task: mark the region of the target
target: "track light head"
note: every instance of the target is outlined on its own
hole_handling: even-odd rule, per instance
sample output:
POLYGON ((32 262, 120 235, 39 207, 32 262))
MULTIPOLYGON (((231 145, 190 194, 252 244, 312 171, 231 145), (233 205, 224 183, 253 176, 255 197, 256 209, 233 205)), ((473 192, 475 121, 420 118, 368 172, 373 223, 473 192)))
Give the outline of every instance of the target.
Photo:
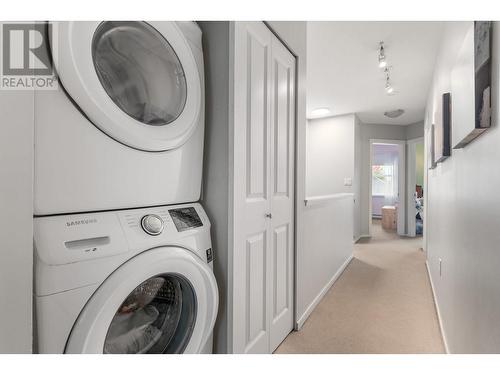
POLYGON ((385 55, 384 44, 384 42, 383 41, 379 43, 379 51, 378 60, 379 68, 381 68, 382 69, 387 67, 387 63, 385 55))

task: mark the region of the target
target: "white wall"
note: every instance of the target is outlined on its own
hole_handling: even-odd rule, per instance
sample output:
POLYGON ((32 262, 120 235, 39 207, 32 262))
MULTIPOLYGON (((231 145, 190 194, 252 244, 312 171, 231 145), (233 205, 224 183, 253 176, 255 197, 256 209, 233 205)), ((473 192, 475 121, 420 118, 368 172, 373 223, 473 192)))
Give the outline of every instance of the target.
POLYGON ((302 229, 305 245, 298 264, 297 285, 298 298, 297 303, 298 326, 301 326, 345 267, 352 256, 353 237, 359 229, 359 205, 355 198, 359 191, 360 169, 356 164, 361 161, 361 148, 355 141, 361 137, 359 119, 353 114, 310 120, 307 127, 307 166, 306 189, 308 198, 330 195, 336 195, 333 199, 310 201, 304 211, 304 218, 302 229), (351 179, 351 186, 347 186, 343 183, 345 178, 351 179))
POLYGON ((211 221, 212 247, 214 251, 214 272, 217 279, 219 291, 219 309, 214 332, 214 352, 219 353, 226 353, 228 344, 228 289, 228 266, 229 180, 229 163, 228 159, 230 151, 229 133, 229 100, 230 42, 230 26, 229 22, 199 22, 203 35, 203 42, 205 71, 206 121, 204 156, 204 167, 202 203, 211 221))
POLYGON ((422 137, 424 136, 424 121, 422 121, 406 126, 406 140, 410 140, 422 137))
POLYGON ((0 317, 0 353, 32 353, 32 294, 33 272, 33 203, 32 199, 33 169, 33 92, 27 91, 0 91, 0 112, 2 116, 0 143, 0 295, 1 302, 0 317))
POLYGON ((353 234, 354 240, 358 240, 362 233, 361 226, 361 189, 362 167, 362 137, 361 133, 362 129, 362 123, 356 115, 355 117, 354 147, 354 177, 353 181, 354 191, 354 212, 353 221, 354 219, 353 234))
POLYGON ((353 200, 352 195, 346 194, 335 199, 308 204, 304 211, 304 222, 303 226, 304 240, 307 245, 306 249, 307 253, 302 256, 297 275, 300 282, 297 284, 298 298, 297 304, 298 324, 300 328, 325 294, 346 266, 352 257, 353 237, 353 200))
MULTIPOLYGON (((500 315, 500 202, 499 198, 500 170, 498 163, 500 159, 499 97, 498 93, 500 45, 499 26, 496 22, 493 40, 494 61, 492 102, 493 108, 493 127, 463 149, 452 150, 452 156, 438 165, 436 169, 428 171, 426 198, 426 221, 427 258, 447 346, 451 353, 500 353, 500 325, 497 320, 500 315), (438 259, 442 259, 442 271, 440 276, 438 259)), ((471 22, 449 22, 447 26, 436 67, 432 89, 428 99, 426 128, 430 125, 434 106, 445 92, 450 92, 450 74, 460 46, 471 22)), ((452 121, 452 128, 457 124, 452 121)))
POLYGON ((307 131, 307 162, 306 193, 307 197, 344 193, 353 193, 353 235, 356 240, 361 234, 361 184, 362 140, 361 132, 362 124, 355 114, 308 120, 307 131), (351 179, 351 186, 347 186, 343 183, 345 178, 351 179))
POLYGON ((306 189, 308 197, 340 193, 353 193, 353 186, 344 186, 344 178, 354 179, 355 129, 355 116, 351 114, 349 115, 310 120, 308 121, 307 138, 307 183, 306 189))

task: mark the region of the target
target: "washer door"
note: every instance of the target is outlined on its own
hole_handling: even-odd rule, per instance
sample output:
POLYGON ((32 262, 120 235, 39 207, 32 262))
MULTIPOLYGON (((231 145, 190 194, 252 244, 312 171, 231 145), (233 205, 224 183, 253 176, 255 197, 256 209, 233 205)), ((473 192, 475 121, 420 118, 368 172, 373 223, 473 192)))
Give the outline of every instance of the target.
POLYGON ((75 102, 93 123, 102 131, 119 142, 134 148, 147 151, 163 151, 178 147, 188 139, 197 126, 202 106, 202 84, 195 58, 186 38, 175 22, 108 21, 104 22, 52 22, 51 47, 54 64, 62 84, 75 102))
POLYGON ((119 268, 97 289, 80 314, 72 330, 67 343, 65 353, 74 353, 143 354, 150 353, 199 353, 204 346, 214 326, 218 305, 218 295, 216 281, 210 268, 199 258, 187 250, 175 247, 163 247, 146 251, 131 259, 119 268))

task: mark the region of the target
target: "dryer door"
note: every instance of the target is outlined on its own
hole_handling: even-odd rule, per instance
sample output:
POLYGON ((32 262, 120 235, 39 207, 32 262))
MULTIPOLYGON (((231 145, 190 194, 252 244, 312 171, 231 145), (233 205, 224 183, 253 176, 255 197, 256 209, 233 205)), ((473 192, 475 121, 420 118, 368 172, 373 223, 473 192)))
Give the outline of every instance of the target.
POLYGON ((156 353, 199 353, 205 345, 213 329, 218 307, 218 295, 216 281, 210 268, 199 258, 187 250, 175 247, 163 247, 146 251, 131 259, 110 275, 89 300, 80 314, 70 334, 66 347, 65 353, 105 353, 109 354, 156 353))
POLYGON ((190 136, 198 124, 202 106, 202 76, 198 69, 195 57, 187 40, 175 22, 108 21, 104 22, 51 22, 52 30, 50 44, 55 67, 62 85, 74 101, 93 123, 106 134, 125 145, 145 151, 165 151, 182 145, 190 136))

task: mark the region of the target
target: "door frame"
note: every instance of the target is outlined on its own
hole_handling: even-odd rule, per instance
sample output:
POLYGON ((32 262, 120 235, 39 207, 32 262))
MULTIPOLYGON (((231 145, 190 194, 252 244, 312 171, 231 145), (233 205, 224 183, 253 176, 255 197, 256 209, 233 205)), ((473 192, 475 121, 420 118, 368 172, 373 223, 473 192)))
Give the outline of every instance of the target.
MULTIPOLYGON (((419 137, 407 141, 407 154, 408 158, 407 177, 407 230, 407 236, 412 237, 416 237, 416 224, 415 215, 412 208, 411 210, 414 194, 414 187, 416 184, 416 145, 421 142, 424 146, 424 137, 419 137)), ((424 192, 425 195, 425 189, 424 192)))
POLYGON ((406 146, 407 142, 404 140, 378 139, 369 139, 369 157, 368 180, 369 187, 368 192, 368 229, 370 237, 372 233, 372 173, 373 151, 373 144, 391 144, 398 145, 398 196, 400 197, 398 201, 397 222, 397 234, 401 236, 406 235, 406 146))

